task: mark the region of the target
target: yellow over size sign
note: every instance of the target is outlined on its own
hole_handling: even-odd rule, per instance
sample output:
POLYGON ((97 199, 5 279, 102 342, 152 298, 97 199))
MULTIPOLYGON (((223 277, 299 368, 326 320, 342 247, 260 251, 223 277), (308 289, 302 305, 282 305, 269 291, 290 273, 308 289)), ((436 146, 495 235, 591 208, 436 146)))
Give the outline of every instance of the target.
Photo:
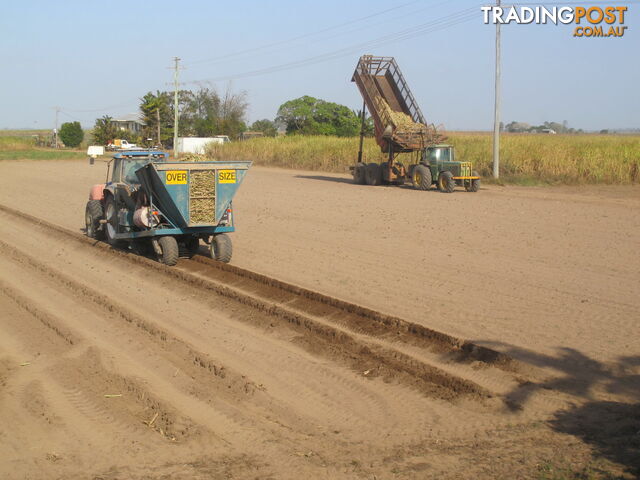
POLYGON ((166 171, 166 184, 187 184, 187 171, 166 171))
POLYGON ((236 170, 220 170, 218 173, 218 183, 236 183, 236 170))

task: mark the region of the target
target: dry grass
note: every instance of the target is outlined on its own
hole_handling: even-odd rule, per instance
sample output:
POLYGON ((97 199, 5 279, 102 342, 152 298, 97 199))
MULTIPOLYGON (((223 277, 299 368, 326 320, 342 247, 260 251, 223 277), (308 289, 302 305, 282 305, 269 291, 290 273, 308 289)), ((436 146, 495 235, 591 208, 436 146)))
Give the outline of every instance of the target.
POLYGON ((35 148, 36 138, 31 136, 10 136, 0 135, 0 151, 18 151, 31 150, 35 148))
POLYGON ((29 135, 0 135, 0 160, 53 160, 68 159, 87 158, 86 154, 83 150, 57 149, 45 148, 36 146, 36 137, 29 135))
MULTIPOLYGON (((576 135, 506 134, 501 137, 501 181, 515 183, 553 183, 573 184, 590 183, 624 184, 640 182, 640 136, 622 135, 576 135)), ((207 154, 211 158, 218 160, 252 160, 254 164, 287 168, 336 172, 348 172, 348 167, 356 162, 359 138, 345 138, 318 136, 287 136, 278 138, 258 138, 243 142, 235 142, 223 145, 212 145, 207 154)), ((474 161, 474 167, 485 178, 491 177, 492 147, 492 136, 487 133, 449 133, 448 142, 456 147, 457 160, 474 161)), ((387 160, 373 139, 366 138, 363 152, 364 162, 381 162, 387 160)))

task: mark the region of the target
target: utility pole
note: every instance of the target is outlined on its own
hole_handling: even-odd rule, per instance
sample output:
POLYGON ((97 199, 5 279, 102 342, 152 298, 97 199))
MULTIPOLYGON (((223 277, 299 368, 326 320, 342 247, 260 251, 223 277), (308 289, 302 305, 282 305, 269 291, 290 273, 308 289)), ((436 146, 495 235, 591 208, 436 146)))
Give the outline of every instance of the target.
MULTIPOLYGON (((495 47, 496 51, 495 76, 495 95, 494 118, 493 154, 493 177, 497 179, 499 176, 499 164, 500 154, 499 150, 500 144, 500 23, 496 21, 496 34, 495 47)), ((497 0, 495 5, 499 7, 501 5, 501 1, 497 0)))
POLYGON ((176 154, 178 134, 178 84, 178 74, 179 68, 178 63, 181 59, 177 57, 174 57, 174 63, 175 61, 174 70, 174 131, 174 141, 173 143, 174 155, 176 154))
POLYGON ((58 146, 58 124, 60 108, 61 107, 57 106, 55 108, 54 106, 55 112, 55 118, 54 139, 54 145, 57 150, 58 146))
POLYGON ((363 149, 363 143, 365 131, 365 112, 366 104, 364 101, 361 113, 361 125, 359 145, 358 158, 358 163, 359 165, 362 161, 363 149))
POLYGON ((156 109, 157 130, 157 144, 159 148, 162 148, 161 137, 161 128, 160 119, 159 106, 157 106, 156 109))

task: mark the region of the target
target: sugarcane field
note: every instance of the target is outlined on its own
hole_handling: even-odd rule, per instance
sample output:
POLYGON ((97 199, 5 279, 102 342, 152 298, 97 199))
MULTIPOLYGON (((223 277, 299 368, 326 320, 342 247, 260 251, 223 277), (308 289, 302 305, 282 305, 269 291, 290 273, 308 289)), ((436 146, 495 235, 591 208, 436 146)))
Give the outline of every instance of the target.
POLYGON ((108 12, 92 4, 13 4, 5 8, 3 55, 13 66, 0 97, 0 479, 136 479, 432 479, 631 480, 640 476, 640 73, 632 59, 640 11, 636 2, 601 4, 480 5, 422 0, 394 5, 380 1, 343 3, 250 2, 242 8, 192 1, 179 5, 114 2, 108 12), (617 75, 583 74, 592 56, 617 75))

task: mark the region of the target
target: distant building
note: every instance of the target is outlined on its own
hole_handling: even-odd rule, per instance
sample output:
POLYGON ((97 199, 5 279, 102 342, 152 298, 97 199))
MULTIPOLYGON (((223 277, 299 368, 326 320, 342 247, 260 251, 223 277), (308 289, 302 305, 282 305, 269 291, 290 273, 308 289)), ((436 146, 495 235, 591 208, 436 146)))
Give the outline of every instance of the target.
POLYGON ((145 124, 141 118, 139 114, 133 113, 114 118, 112 121, 120 130, 128 130, 136 134, 140 134, 145 124))
POLYGON ((248 139, 263 137, 265 133, 258 131, 244 131, 246 132, 242 132, 239 136, 239 140, 243 141, 246 140, 250 140, 248 139))
POLYGON ((550 128, 543 128, 545 129, 541 129, 540 132, 546 134, 554 134, 558 133, 554 130, 550 128))

